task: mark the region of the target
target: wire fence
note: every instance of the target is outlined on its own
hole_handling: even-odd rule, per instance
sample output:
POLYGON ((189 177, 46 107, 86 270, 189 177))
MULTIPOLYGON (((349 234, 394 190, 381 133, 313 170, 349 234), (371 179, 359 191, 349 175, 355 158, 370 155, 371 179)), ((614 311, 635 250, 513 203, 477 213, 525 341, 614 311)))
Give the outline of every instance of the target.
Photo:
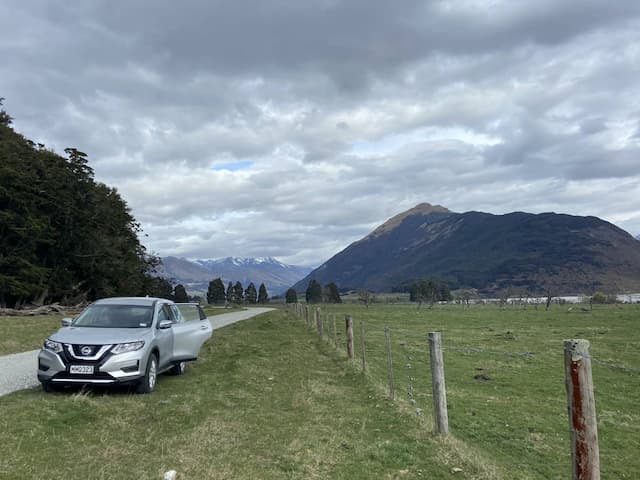
MULTIPOLYGON (((569 445, 575 433, 567 422, 567 397, 562 367, 567 355, 561 347, 552 352, 512 351, 448 343, 446 337, 441 344, 447 378, 442 379, 447 388, 445 407, 449 409, 451 430, 455 436, 482 450, 490 445, 492 454, 506 464, 522 467, 526 473, 522 478, 566 478, 571 470, 572 459, 569 445)), ((312 329, 321 341, 347 354, 351 352, 353 367, 359 369, 384 390, 387 396, 425 425, 437 430, 439 412, 434 402, 435 384, 428 332, 422 334, 405 328, 385 326, 375 322, 366 322, 340 313, 326 312, 308 305, 295 304, 289 308, 312 329), (354 336, 349 340, 349 318, 354 336)), ((614 376, 606 386, 619 389, 623 395, 640 394, 640 369, 611 359, 603 360, 585 354, 595 367, 609 370, 614 376), (619 387, 625 381, 626 389, 619 387)), ((602 429, 608 439, 621 434, 627 451, 640 448, 640 430, 635 422, 622 422, 613 430, 602 429)), ((615 441, 607 449, 609 478, 633 478, 622 474, 637 458, 625 458, 625 452, 616 452, 615 441)), ((640 419, 640 415, 632 414, 630 420, 640 419)))

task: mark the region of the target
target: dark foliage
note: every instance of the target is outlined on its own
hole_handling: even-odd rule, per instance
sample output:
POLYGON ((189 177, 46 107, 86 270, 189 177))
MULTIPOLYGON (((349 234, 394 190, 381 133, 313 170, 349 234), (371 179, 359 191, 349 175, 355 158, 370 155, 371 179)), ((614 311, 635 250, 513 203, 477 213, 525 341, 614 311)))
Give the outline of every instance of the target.
POLYGON ((425 302, 432 304, 441 301, 449 301, 453 300, 453 297, 448 286, 445 282, 429 279, 414 282, 409 287, 410 301, 422 303, 425 302))
POLYGON ((115 189, 95 181, 92 169, 88 165, 86 154, 74 148, 66 149, 67 159, 25 138, 10 127, 10 117, 0 109, 0 305, 14 306, 29 302, 41 303, 47 301, 75 302, 117 295, 138 295, 163 293, 167 285, 149 276, 157 265, 157 259, 149 255, 138 239, 140 226, 131 215, 125 202, 115 189))
POLYGON ((315 303, 322 303, 322 287, 315 279, 311 279, 306 291, 305 299, 306 297, 306 302, 310 304, 315 303))
POLYGON ((237 281, 233 286, 232 289, 231 302, 237 304, 242 304, 244 300, 244 290, 241 282, 237 281))
POLYGON ((226 301, 229 303, 233 303, 233 285, 231 281, 228 284, 226 291, 226 301))
POLYGON ((338 304, 342 302, 339 291, 337 285, 333 282, 331 282, 326 285, 324 289, 325 291, 326 303, 338 304))
POLYGON ((268 303, 269 299, 268 293, 264 283, 261 283, 259 287, 258 294, 258 298, 257 300, 259 304, 264 304, 268 303))
POLYGON ((174 301, 178 303, 187 303, 189 302, 189 298, 186 291, 185 287, 181 284, 179 284, 175 286, 174 291, 173 298, 174 296, 174 301))
POLYGON ((217 278, 211 281, 210 281, 207 292, 207 303, 212 304, 223 304, 227 300, 226 295, 225 288, 221 278, 217 278))
POLYGON ((257 292, 254 284, 251 281, 247 287, 244 293, 245 302, 248 304, 256 304, 257 302, 257 292))
POLYGON ((297 293, 295 289, 291 288, 290 288, 286 291, 285 298, 285 302, 288 303, 297 303, 297 293))

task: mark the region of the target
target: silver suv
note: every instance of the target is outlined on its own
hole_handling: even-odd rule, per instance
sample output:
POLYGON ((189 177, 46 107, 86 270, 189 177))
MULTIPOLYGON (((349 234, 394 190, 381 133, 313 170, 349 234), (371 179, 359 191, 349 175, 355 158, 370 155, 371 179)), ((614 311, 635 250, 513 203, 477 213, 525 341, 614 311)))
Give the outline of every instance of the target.
POLYGON ((198 304, 176 304, 166 299, 152 298, 123 298, 101 299, 92 304, 73 320, 69 318, 62 319, 63 327, 46 339, 38 356, 38 378, 45 391, 51 391, 57 386, 76 384, 134 384, 138 393, 149 393, 155 389, 157 375, 165 371, 178 375, 184 373, 186 362, 196 360, 201 347, 212 335, 212 326, 198 304))

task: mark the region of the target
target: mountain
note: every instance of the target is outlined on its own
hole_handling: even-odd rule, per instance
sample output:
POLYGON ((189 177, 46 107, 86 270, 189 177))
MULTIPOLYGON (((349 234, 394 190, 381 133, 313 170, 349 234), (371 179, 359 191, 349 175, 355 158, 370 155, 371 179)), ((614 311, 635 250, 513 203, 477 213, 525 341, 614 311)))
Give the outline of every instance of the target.
POLYGON ((171 256, 162 258, 162 265, 159 271, 161 276, 174 279, 178 283, 182 283, 191 292, 206 292, 210 281, 220 276, 225 283, 240 281, 245 288, 252 281, 257 287, 263 282, 271 296, 283 293, 288 287, 309 273, 311 268, 284 264, 273 258, 246 258, 228 257, 219 259, 191 260, 171 256))
POLYGON ((387 291, 421 278, 435 278, 447 281, 452 288, 475 288, 488 295, 511 287, 539 294, 549 288, 558 293, 577 293, 598 290, 609 292, 640 291, 640 244, 627 232, 596 217, 583 217, 552 213, 534 214, 519 212, 500 215, 478 212, 455 213, 443 207, 422 204, 390 219, 364 238, 350 245, 293 286, 298 291, 304 291, 312 278, 323 284, 334 281, 342 288, 365 288, 375 291, 387 291))

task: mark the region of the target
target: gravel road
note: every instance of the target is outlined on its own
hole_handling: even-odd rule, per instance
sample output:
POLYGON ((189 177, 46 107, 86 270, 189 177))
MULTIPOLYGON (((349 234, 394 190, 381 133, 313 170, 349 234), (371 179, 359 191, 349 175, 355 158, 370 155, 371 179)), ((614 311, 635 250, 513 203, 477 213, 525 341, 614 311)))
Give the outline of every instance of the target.
MULTIPOLYGON (((4 356, 0 356, 0 396, 22 389, 34 387, 39 385, 36 375, 38 349, 26 352, 8 355, 4 356)), ((215 330, 240 321, 245 320, 266 312, 273 310, 272 308, 250 308, 240 311, 232 312, 213 316, 208 318, 214 330, 215 330)))

